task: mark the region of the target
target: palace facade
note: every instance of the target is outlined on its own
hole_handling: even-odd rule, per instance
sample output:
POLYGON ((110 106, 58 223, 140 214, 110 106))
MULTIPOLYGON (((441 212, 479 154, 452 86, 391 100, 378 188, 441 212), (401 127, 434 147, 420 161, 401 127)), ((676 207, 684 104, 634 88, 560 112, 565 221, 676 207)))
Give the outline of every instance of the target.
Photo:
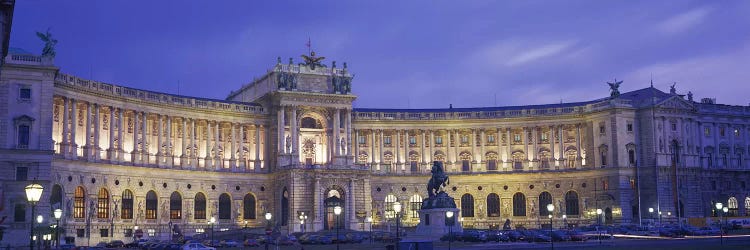
POLYGON ((62 208, 62 236, 81 244, 117 239, 129 241, 138 230, 147 238, 167 238, 174 230, 186 235, 221 230, 272 225, 289 232, 324 230, 336 227, 364 231, 394 222, 393 202, 404 204, 402 223, 411 227, 420 221, 416 211, 427 194, 426 185, 433 161, 442 161, 451 179, 445 191, 456 200, 465 228, 496 228, 509 219, 512 225, 533 228, 548 225, 546 204, 555 204, 554 227, 603 223, 638 223, 656 218, 648 209, 653 208, 667 221, 715 216, 712 204, 719 201, 730 207, 730 217, 749 214, 750 148, 750 107, 716 104, 713 98, 695 102, 691 94, 666 93, 651 87, 620 94, 614 86, 611 96, 584 102, 505 107, 429 109, 403 109, 351 108, 356 96, 351 93, 352 76, 346 65, 327 67, 312 59, 300 64, 278 62, 264 75, 232 92, 223 100, 184 96, 131 88, 66 74, 54 65, 53 59, 15 50, 7 56, 0 80, 0 216, 6 216, 4 245, 28 245, 31 210, 22 189, 34 180, 44 186, 43 198, 35 210, 45 217, 42 226, 55 225, 51 210, 62 208), (341 216, 334 216, 332 206, 344 207, 341 216), (263 217, 266 212, 273 214, 270 222, 263 217))

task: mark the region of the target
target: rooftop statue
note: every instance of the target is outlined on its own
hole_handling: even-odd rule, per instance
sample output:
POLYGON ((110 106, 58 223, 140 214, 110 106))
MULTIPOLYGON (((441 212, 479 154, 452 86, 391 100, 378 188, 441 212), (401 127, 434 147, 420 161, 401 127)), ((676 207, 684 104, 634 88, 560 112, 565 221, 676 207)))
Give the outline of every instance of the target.
POLYGON ((607 82, 607 83, 610 87, 611 92, 610 95, 610 96, 614 98, 619 97, 620 93, 618 88, 623 81, 618 81, 615 79, 614 78, 614 82, 607 82))
POLYGON ((305 55, 301 55, 301 56, 305 62, 304 65, 309 66, 311 70, 314 70, 316 66, 317 67, 327 67, 321 62, 326 58, 324 57, 318 57, 316 56, 314 51, 311 51, 309 56, 305 55))
POLYGON ((671 86, 670 84, 670 94, 677 94, 676 91, 676 87, 675 89, 676 83, 675 81, 671 86))
POLYGON ((48 29, 45 33, 37 32, 36 31, 36 35, 45 43, 45 45, 42 52, 42 56, 55 57, 56 53, 54 47, 57 43, 58 42, 56 39, 52 38, 52 33, 51 35, 50 30, 48 27, 48 29))

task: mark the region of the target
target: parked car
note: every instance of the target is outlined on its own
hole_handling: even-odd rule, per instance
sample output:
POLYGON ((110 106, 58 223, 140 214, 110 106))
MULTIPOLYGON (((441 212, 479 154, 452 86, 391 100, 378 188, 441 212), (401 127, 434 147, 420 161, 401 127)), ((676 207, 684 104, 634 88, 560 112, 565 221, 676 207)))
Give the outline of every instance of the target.
POLYGON ((581 232, 577 230, 569 230, 566 232, 570 238, 571 241, 584 241, 588 240, 588 237, 584 234, 581 232))
POLYGON ((509 236, 504 233, 501 231, 491 231, 487 233, 487 239, 488 241, 503 242, 507 242, 510 240, 509 236))
POLYGON ((119 240, 111 240, 107 245, 108 248, 121 248, 125 245, 123 241, 119 240))
POLYGON ((511 230, 507 231, 504 231, 504 233, 508 236, 510 241, 514 242, 519 241, 524 241, 525 239, 525 235, 523 234, 518 230, 511 230))
POLYGON ((216 250, 216 248, 206 246, 200 243, 188 243, 184 245, 183 244, 182 250, 216 250))
POLYGON ((333 243, 333 239, 329 236, 320 236, 318 239, 318 243, 321 244, 331 244, 333 243))
POLYGON ((244 241, 243 245, 246 247, 256 247, 260 246, 260 245, 256 239, 248 239, 244 241))
POLYGON ((554 230, 551 235, 552 240, 557 241, 571 241, 572 239, 572 237, 563 231, 554 230))
POLYGON ((229 239, 223 239, 225 240, 221 240, 219 244, 222 247, 238 247, 239 245, 239 243, 237 241, 229 239))
POLYGON ((462 239, 462 234, 459 232, 454 232, 447 234, 443 235, 440 239, 442 241, 461 241, 462 239))

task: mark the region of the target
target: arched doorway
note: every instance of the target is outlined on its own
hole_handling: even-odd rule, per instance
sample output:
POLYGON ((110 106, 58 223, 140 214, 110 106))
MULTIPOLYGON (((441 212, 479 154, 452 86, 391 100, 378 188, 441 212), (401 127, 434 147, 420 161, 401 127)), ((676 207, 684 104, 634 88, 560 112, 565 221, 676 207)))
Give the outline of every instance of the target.
POLYGON ((344 221, 346 209, 345 208, 345 202, 343 194, 343 190, 336 188, 329 190, 326 195, 327 197, 324 201, 325 209, 326 213, 325 218, 325 229, 331 230, 336 228, 337 225, 339 229, 345 229, 344 221), (334 207, 339 206, 342 208, 341 213, 338 217, 334 214, 334 207))
POLYGON ((608 208, 605 208, 604 214, 605 219, 604 223, 609 225, 613 223, 613 219, 612 210, 610 207, 606 207, 608 208))

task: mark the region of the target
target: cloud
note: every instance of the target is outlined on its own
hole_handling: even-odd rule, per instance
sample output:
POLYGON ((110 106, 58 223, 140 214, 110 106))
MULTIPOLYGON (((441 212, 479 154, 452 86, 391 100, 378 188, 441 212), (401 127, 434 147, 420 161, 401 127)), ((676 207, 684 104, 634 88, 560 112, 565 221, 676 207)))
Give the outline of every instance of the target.
POLYGON ((499 67, 514 67, 533 63, 546 58, 563 54, 572 51, 577 42, 573 40, 565 40, 549 42, 543 44, 538 42, 520 39, 508 39, 499 41, 478 49, 468 60, 472 64, 478 62, 491 67, 495 69, 499 67))
POLYGON ((674 16, 670 18, 663 21, 656 26, 656 29, 661 32, 667 34, 673 34, 682 32, 687 30, 702 23, 711 12, 711 8, 707 7, 700 7, 674 16))
POLYGON ((515 66, 532 62, 543 58, 552 56, 560 54, 564 52, 576 43, 569 41, 563 41, 539 46, 541 47, 530 48, 516 55, 505 63, 508 66, 515 66))

